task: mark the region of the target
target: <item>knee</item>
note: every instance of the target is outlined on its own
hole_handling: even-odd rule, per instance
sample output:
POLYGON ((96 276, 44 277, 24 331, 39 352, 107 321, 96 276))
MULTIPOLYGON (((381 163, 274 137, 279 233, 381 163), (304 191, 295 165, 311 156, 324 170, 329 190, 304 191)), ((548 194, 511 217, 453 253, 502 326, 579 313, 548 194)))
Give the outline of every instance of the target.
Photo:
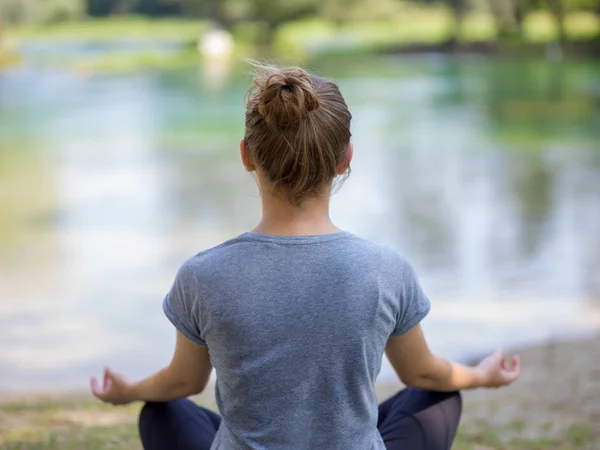
POLYGON ((452 448, 452 444, 456 435, 461 420, 463 403, 461 394, 458 390, 454 392, 437 392, 432 395, 437 396, 438 413, 441 414, 438 418, 438 423, 441 427, 439 430, 437 437, 433 438, 431 446, 426 448, 433 448, 441 450, 448 450, 452 448))
POLYGON ((460 391, 447 392, 429 391, 425 391, 429 397, 428 403, 431 405, 436 404, 443 405, 442 407, 448 412, 449 412, 455 417, 460 418, 462 412, 462 408, 463 404, 462 397, 460 391))
POLYGON ((445 392, 422 389, 417 388, 418 392, 427 397, 428 397, 430 402, 437 403, 445 401, 458 405, 462 406, 462 396, 460 391, 445 392))
POLYGON ((452 408, 459 417, 462 413, 463 404, 462 395, 460 391, 455 391, 457 392, 451 392, 449 395, 448 401, 451 405, 452 408))
POLYGON ((161 447, 160 433, 161 425, 165 423, 166 415, 168 407, 168 403, 150 402, 145 403, 140 412, 138 422, 138 430, 142 445, 145 450, 150 450, 169 447, 161 447))
POLYGON ((145 402, 140 412, 139 417, 139 421, 141 422, 145 422, 149 420, 154 414, 157 409, 160 409, 161 403, 151 402, 145 402))
POLYGON ((146 402, 142 408, 139 415, 138 422, 139 431, 143 440, 144 437, 152 427, 153 422, 155 422, 156 418, 164 414, 166 407, 167 403, 151 402, 146 402))
POLYGON ((462 395, 460 391, 452 391, 454 392, 439 393, 441 394, 449 401, 450 401, 459 405, 462 405, 462 395))
POLYGON ((456 391, 452 392, 436 392, 432 394, 437 396, 437 403, 443 403, 446 409, 452 411, 455 415, 460 416, 462 412, 462 404, 463 406, 462 396, 460 391, 456 391))

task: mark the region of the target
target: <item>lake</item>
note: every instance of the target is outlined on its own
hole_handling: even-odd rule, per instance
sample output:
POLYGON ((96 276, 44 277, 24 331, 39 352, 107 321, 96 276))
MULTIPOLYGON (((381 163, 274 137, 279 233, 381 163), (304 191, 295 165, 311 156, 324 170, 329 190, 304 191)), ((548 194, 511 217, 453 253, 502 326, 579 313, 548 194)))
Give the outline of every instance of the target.
MULTIPOLYGON (((254 227, 260 217, 258 190, 239 162, 238 144, 243 132, 243 98, 250 83, 247 67, 237 63, 232 66, 213 64, 169 71, 143 71, 127 74, 98 74, 28 66, 0 73, 0 392, 85 388, 89 374, 98 374, 106 363, 137 378, 169 362, 175 334, 160 306, 180 264, 191 255, 254 227)), ((600 326, 600 61, 549 62, 536 60, 431 55, 325 59, 310 65, 317 73, 337 79, 353 113, 354 160, 351 177, 333 198, 332 215, 339 227, 398 248, 416 268, 434 307, 423 325, 434 349, 447 356, 463 359, 500 346, 510 347, 585 334, 600 326)), ((385 364, 380 379, 392 379, 392 370, 385 364)))

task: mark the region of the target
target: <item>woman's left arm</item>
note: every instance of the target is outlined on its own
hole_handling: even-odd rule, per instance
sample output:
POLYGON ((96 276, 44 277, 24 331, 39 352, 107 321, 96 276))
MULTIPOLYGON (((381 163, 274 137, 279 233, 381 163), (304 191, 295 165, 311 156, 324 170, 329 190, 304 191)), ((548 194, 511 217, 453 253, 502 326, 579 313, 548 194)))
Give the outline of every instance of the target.
POLYGON ((104 378, 102 386, 94 376, 91 381, 92 394, 101 400, 116 405, 121 405, 136 401, 144 401, 165 402, 197 394, 203 391, 209 379, 212 368, 208 348, 194 343, 187 339, 184 335, 177 331, 177 336, 175 352, 170 364, 155 374, 141 381, 134 383, 129 382, 126 377, 107 368, 104 373, 104 378))

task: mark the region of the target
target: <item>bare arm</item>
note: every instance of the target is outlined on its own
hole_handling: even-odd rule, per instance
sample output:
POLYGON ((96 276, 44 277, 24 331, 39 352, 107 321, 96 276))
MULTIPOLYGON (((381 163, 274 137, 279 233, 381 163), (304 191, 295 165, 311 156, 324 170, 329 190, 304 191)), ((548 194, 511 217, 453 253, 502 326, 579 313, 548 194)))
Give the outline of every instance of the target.
POLYGON ((452 391, 485 387, 498 387, 509 384, 516 380, 520 374, 520 362, 518 356, 513 358, 511 368, 509 368, 505 357, 501 352, 497 352, 485 359, 475 367, 471 367, 447 360, 433 354, 429 349, 420 325, 416 325, 408 332, 398 337, 391 338, 386 345, 386 354, 400 379, 404 384, 425 389, 440 391, 452 391))
POLYGON ((168 401, 193 395, 202 392, 208 381, 212 368, 208 348, 196 344, 190 341, 178 331, 175 351, 171 362, 168 366, 151 376, 136 383, 130 383, 124 376, 109 369, 105 369, 103 386, 102 387, 94 377, 91 381, 93 394, 98 398, 106 402, 114 404, 125 404, 134 401, 168 401))

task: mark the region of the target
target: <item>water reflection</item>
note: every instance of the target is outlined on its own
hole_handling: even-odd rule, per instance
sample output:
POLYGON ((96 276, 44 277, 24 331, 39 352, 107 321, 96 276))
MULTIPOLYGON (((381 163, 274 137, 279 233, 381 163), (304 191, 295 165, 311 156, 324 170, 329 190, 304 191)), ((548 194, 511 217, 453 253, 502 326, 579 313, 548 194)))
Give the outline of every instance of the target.
MULTIPOLYGON (((111 362, 136 377, 167 362, 173 341, 173 331, 159 307, 179 264, 190 255, 254 226, 260 206, 255 185, 239 165, 237 146, 243 130, 242 99, 250 81, 243 73, 248 69, 203 67, 190 71, 82 78, 68 74, 15 71, 0 77, 0 391, 53 387, 82 387, 88 374, 111 362)), ((569 62, 560 69, 538 63, 434 58, 386 58, 351 66, 323 64, 320 73, 338 78, 354 114, 355 163, 352 176, 333 199, 333 214, 338 223, 351 231, 395 246, 414 262, 434 303, 433 314, 425 323, 435 349, 452 356, 466 356, 500 342, 510 345, 583 330, 599 325, 600 267, 600 211, 599 96, 598 64, 569 62)))
POLYGON ((229 59, 218 59, 216 60, 208 60, 200 67, 202 68, 201 75, 201 82, 207 89, 215 91, 220 91, 226 88, 229 84, 229 78, 232 68, 232 61, 229 59))

